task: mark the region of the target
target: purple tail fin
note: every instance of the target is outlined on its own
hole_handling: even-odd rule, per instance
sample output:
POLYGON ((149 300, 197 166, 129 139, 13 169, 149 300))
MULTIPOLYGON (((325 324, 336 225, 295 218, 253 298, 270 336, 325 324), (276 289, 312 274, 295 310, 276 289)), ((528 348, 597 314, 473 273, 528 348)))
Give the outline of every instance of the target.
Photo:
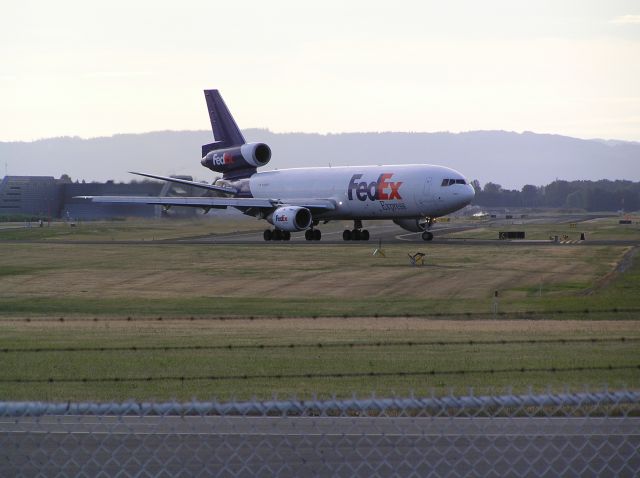
POLYGON ((223 100, 218 90, 204 90, 204 92, 215 141, 209 144, 202 145, 202 154, 203 158, 209 151, 244 145, 246 142, 241 132, 223 100))

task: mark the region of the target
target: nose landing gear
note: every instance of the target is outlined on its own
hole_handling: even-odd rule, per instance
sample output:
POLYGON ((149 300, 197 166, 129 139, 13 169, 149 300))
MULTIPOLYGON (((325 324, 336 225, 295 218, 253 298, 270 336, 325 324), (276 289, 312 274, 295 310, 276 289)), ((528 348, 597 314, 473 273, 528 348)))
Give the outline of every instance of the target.
POLYGON ((362 220, 354 220, 354 230, 348 230, 348 229, 343 232, 343 240, 346 241, 354 240, 355 241, 363 240, 364 241, 368 241, 370 236, 368 230, 362 228, 362 220))
POLYGON ((434 234, 427 230, 432 227, 432 226, 434 222, 434 218, 433 217, 429 217, 427 222, 425 226, 425 230, 422 234, 422 239, 425 241, 432 241, 434 236, 432 235, 434 234))

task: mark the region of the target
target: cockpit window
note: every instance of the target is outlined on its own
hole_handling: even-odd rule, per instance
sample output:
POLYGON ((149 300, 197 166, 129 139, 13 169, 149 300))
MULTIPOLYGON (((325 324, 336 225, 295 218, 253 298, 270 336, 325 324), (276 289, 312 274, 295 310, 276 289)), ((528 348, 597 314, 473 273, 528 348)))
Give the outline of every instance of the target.
POLYGON ((467 182, 463 179, 451 179, 447 178, 449 179, 443 179, 441 186, 446 187, 444 186, 449 186, 455 184, 460 184, 465 185, 466 183, 467 182))

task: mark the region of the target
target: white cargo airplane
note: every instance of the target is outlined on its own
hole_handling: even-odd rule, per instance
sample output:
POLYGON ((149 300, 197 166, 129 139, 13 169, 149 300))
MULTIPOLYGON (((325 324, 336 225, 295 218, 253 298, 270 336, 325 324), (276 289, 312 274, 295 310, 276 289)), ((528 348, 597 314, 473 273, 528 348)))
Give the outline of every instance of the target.
POLYGON ((306 240, 321 240, 321 233, 317 225, 334 220, 354 220, 354 228, 343 232, 343 240, 369 240, 369 232, 362 228, 362 220, 391 220, 408 231, 421 233, 425 241, 433 240, 433 234, 429 231, 434 219, 460 209, 469 204, 474 196, 474 189, 459 172, 442 166, 423 164, 297 168, 262 172, 256 170, 270 162, 271 151, 265 143, 247 143, 217 90, 204 90, 215 141, 202 146, 202 165, 224 175, 210 184, 142 173, 134 174, 209 190, 208 195, 201 197, 142 197, 120 196, 85 196, 94 202, 101 203, 139 204, 198 207, 204 209, 233 207, 248 215, 266 220, 275 227, 264 231, 264 240, 289 240, 293 231, 305 231, 306 240))

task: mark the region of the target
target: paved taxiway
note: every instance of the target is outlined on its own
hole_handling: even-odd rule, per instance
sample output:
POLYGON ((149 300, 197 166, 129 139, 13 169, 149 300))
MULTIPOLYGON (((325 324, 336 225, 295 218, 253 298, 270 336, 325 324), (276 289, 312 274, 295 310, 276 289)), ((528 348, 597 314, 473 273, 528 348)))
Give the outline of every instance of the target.
POLYGON ((383 245, 412 243, 421 244, 427 247, 432 243, 455 245, 494 246, 527 246, 538 245, 561 246, 600 246, 604 245, 625 246, 640 246, 639 240, 601 240, 571 241, 567 243, 556 242, 549 240, 511 240, 460 238, 448 237, 448 234, 489 226, 494 227, 497 235, 501 226, 510 227, 514 225, 539 224, 565 224, 590 220, 605 216, 594 215, 590 216, 564 216, 507 220, 497 219, 482 223, 468 223, 463 225, 452 223, 435 223, 431 230, 434 235, 433 242, 424 242, 420 233, 408 232, 390 221, 366 221, 365 226, 372 238, 368 241, 346 241, 342 240, 343 226, 348 227, 350 223, 343 221, 333 222, 327 225, 317 226, 322 232, 321 242, 305 240, 304 232, 291 233, 291 241, 264 241, 262 230, 207 235, 174 239, 160 240, 68 240, 61 239, 43 240, 8 240, 3 243, 65 244, 128 245, 168 245, 195 244, 218 245, 255 245, 262 244, 266 245, 295 246, 332 245, 363 246, 376 247, 380 240, 383 245))
POLYGON ((292 417, 177 417, 48 416, 39 418, 1 419, 0 424, 0 476, 13 476, 97 474, 135 476, 143 471, 152 475, 202 474, 205 468, 211 474, 250 476, 262 474, 283 476, 334 475, 354 476, 391 475, 402 470, 406 476, 415 466, 420 476, 428 473, 472 475, 486 476, 508 470, 510 465, 526 474, 534 470, 547 475, 577 476, 608 470, 629 477, 640 468, 640 418, 442 418, 292 417))
MULTIPOLYGON (((640 241, 634 240, 597 240, 575 241, 565 244, 548 240, 512 240, 461 238, 455 238, 447 237, 448 234, 476 229, 481 224, 467 224, 463 225, 442 223, 433 225, 431 231, 434 235, 433 243, 461 245, 499 246, 565 245, 639 245, 640 241)), ((380 240, 384 244, 416 243, 428 246, 431 242, 425 242, 419 233, 408 232, 390 221, 370 222, 365 225, 371 236, 370 241, 344 241, 342 237, 343 229, 336 224, 331 224, 327 226, 319 226, 322 233, 320 244, 329 245, 370 245, 374 248, 380 240)), ((318 242, 305 240, 304 233, 292 233, 290 241, 275 241, 265 242, 262 236, 262 231, 253 231, 185 238, 175 240, 159 241, 166 244, 195 244, 204 243, 213 245, 218 244, 281 244, 285 245, 318 244, 318 242)), ((563 216, 556 218, 545 218, 544 223, 555 224, 569 223, 577 220, 572 216, 563 216)), ((498 221, 491 222, 494 226, 504 223, 505 226, 511 226, 512 221, 498 221)), ((599 216, 587 217, 582 216, 582 220, 592 219, 599 216)), ((529 223, 536 223, 542 219, 531 219, 529 223)), ((499 228, 495 228, 497 237, 499 228)))

